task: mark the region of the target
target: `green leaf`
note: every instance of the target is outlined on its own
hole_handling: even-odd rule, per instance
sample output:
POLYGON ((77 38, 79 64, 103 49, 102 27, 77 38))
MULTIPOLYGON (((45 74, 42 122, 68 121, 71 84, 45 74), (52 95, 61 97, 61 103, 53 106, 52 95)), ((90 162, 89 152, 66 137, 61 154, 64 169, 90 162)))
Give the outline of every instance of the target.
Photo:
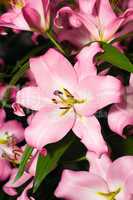
POLYGON ((44 157, 40 155, 38 159, 36 173, 34 184, 34 187, 33 192, 36 192, 38 188, 42 182, 49 173, 56 168, 60 159, 65 152, 70 146, 74 141, 74 137, 72 138, 71 136, 71 139, 66 138, 58 143, 49 145, 49 147, 51 147, 48 151, 48 152, 47 156, 44 157))
POLYGON ((15 178, 15 182, 16 181, 23 175, 25 168, 30 156, 31 156, 33 149, 33 148, 27 145, 23 154, 19 167, 18 172, 15 178))
POLYGON ((19 80, 22 76, 23 78, 23 76, 28 68, 29 68, 29 65, 27 61, 24 65, 23 63, 23 67, 22 65, 21 67, 15 74, 9 83, 9 85, 16 85, 16 84, 19 80))
POLYGON ((125 53, 121 53, 118 49, 114 47, 110 44, 104 43, 102 41, 101 45, 104 50, 104 54, 103 52, 102 54, 98 56, 98 60, 99 59, 106 62, 110 63, 115 66, 122 69, 127 71, 129 72, 133 72, 133 65, 130 61, 124 54, 125 53))

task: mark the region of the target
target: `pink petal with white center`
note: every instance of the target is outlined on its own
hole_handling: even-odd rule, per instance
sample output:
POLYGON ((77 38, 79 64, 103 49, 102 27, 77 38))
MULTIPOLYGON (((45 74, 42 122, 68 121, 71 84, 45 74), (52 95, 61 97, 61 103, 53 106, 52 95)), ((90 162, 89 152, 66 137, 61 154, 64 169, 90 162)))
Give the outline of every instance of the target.
POLYGON ((45 95, 50 97, 53 96, 53 92, 56 90, 60 90, 62 88, 68 89, 70 92, 74 90, 76 86, 77 82, 77 78, 76 73, 73 68, 72 66, 66 58, 54 49, 49 49, 46 54, 37 58, 30 59, 30 66, 35 78, 38 85, 43 91, 45 95))
POLYGON ((103 34, 103 38, 104 40, 108 40, 113 39, 114 35, 118 30, 124 21, 124 18, 120 17, 119 17, 111 23, 107 25, 104 29, 103 34))
POLYGON ((98 196, 98 192, 107 192, 108 190, 108 188, 106 182, 101 178, 99 176, 93 175, 89 173, 84 171, 80 172, 76 172, 68 170, 64 170, 62 175, 61 180, 59 184, 56 189, 55 194, 56 197, 65 199, 74 200, 83 200, 81 199, 88 200, 88 199, 95 200, 105 200, 105 198, 99 195, 98 196))
POLYGON ((93 43, 88 47, 83 48, 79 54, 77 56, 77 60, 78 60, 74 67, 76 72, 78 76, 79 81, 80 81, 88 76, 96 75, 97 74, 97 70, 95 65, 94 62, 94 56, 98 53, 102 51, 102 49, 100 47, 98 43, 93 43))
POLYGON ((125 186, 126 181, 133 169, 133 156, 125 156, 121 157, 114 161, 110 166, 107 173, 108 184, 110 189, 112 190, 116 190, 116 188, 122 188, 122 190, 125 186))
POLYGON ((120 80, 117 79, 111 76, 89 76, 84 79, 80 81, 78 91, 77 89, 79 98, 84 100, 85 101, 84 103, 75 105, 75 108, 77 112, 83 115, 89 116, 93 114, 99 110, 110 104, 114 103, 118 103, 121 101, 123 90, 120 80))
POLYGON ((12 10, 4 14, 0 17, 0 26, 12 28, 22 30, 26 30, 31 31, 30 27, 29 26, 23 16, 22 12, 20 10, 18 13, 18 10, 12 10))
MULTIPOLYGON (((33 110, 37 111, 44 107, 47 101, 48 104, 48 98, 47 100, 43 94, 43 92, 39 87, 35 87, 29 86, 31 87, 26 87, 22 89, 17 92, 16 101, 16 103, 20 104, 20 105, 33 110)), ((49 103, 51 103, 50 101, 49 99, 49 103)))
POLYGON ((104 153, 108 152, 108 148, 103 138, 101 133, 101 129, 100 125, 98 121, 94 116, 90 117, 86 117, 82 116, 83 117, 77 117, 76 121, 73 128, 73 132, 80 138, 82 143, 86 146, 88 150, 94 152, 99 156, 104 153))
POLYGON ((4 181, 10 176, 11 172, 11 167, 8 161, 5 160, 0 158, 0 180, 3 181, 4 181))
POLYGON ((108 123, 111 130, 116 133, 123 137, 126 137, 123 134, 123 129, 128 125, 133 125, 133 113, 129 112, 129 110, 125 107, 127 106, 123 106, 120 104, 116 105, 113 105, 110 110, 108 116, 108 123))
POLYGON ((62 139, 69 131, 72 127, 75 120, 75 113, 72 111, 68 111, 66 114, 62 115, 62 111, 63 112, 65 111, 58 108, 53 106, 54 107, 50 106, 52 107, 47 107, 42 109, 36 114, 35 115, 32 120, 29 127, 25 129, 25 138, 28 144, 40 150, 41 148, 50 143, 53 143, 58 141, 62 139))
POLYGON ((16 188, 20 187, 22 185, 32 177, 31 175, 25 172, 24 173, 22 176, 23 177, 18 178, 20 179, 15 182, 14 181, 18 171, 17 169, 13 169, 12 172, 11 176, 8 182, 3 186, 3 191, 4 189, 5 193, 10 194, 8 195, 13 196, 17 195, 17 193, 16 188))
POLYGON ((96 17, 94 17, 90 14, 86 15, 81 13, 77 13, 77 17, 79 20, 86 28, 90 33, 92 36, 93 40, 99 40, 99 31, 97 27, 97 20, 94 18, 96 17))
POLYGON ((89 172, 93 174, 95 174, 101 177, 105 180, 107 181, 106 177, 107 173, 109 167, 112 162, 110 158, 109 159, 109 155, 105 154, 102 154, 101 157, 98 157, 98 155, 96 153, 88 151, 86 157, 87 155, 87 158, 90 164, 89 172))
POLYGON ((99 0, 98 3, 99 3, 98 16, 100 23, 102 27, 105 27, 111 23, 115 20, 117 19, 117 18, 113 10, 109 1, 110 0, 99 0))
POLYGON ((21 123, 15 120, 12 120, 5 122, 1 128, 1 134, 4 133, 2 134, 8 133, 9 135, 14 136, 16 140, 18 143, 22 141, 23 139, 24 141, 24 128, 23 128, 21 123))

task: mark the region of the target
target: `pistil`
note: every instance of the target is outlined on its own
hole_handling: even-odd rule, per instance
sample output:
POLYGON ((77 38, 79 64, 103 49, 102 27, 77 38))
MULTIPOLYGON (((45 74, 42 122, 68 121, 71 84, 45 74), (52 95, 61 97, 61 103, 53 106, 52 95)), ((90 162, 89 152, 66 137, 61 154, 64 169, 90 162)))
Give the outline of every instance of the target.
POLYGON ((54 96, 55 94, 56 98, 53 98, 52 101, 54 104, 58 104, 60 105, 60 109, 63 110, 64 110, 61 114, 61 115, 65 115, 72 107, 73 109, 74 104, 81 104, 85 102, 85 100, 76 99, 67 89, 63 88, 63 90, 62 91, 58 90, 55 90, 54 92, 54 96))

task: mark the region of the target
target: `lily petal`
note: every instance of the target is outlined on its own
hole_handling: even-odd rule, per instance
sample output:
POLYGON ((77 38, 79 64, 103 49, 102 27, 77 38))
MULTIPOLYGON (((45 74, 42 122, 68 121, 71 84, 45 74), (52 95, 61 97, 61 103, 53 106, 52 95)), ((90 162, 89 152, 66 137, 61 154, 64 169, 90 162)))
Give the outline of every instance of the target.
POLYGON ((1 181, 5 181, 10 175, 12 170, 11 171, 11 167, 8 161, 5 160, 0 158, 0 179, 1 181))
POLYGON ((92 1, 84 0, 78 0, 80 11, 87 14, 90 13, 94 12, 93 11, 94 6, 96 2, 96 0, 90 0, 92 1))
POLYGON ((93 151, 94 152, 99 156, 103 153, 104 153, 108 152, 108 148, 102 136, 101 132, 101 128, 99 123, 97 119, 93 116, 91 117, 77 117, 76 121, 73 128, 73 132, 80 138, 82 143, 86 146, 89 151, 93 151))
POLYGON ((24 141, 24 128, 23 128, 21 123, 15 120, 12 120, 5 122, 1 128, 1 133, 8 133, 9 135, 13 135, 17 141, 18 143, 22 141, 23 139, 24 141))
POLYGON ((81 199, 88 200, 88 199, 95 200, 104 200, 105 198, 99 195, 98 196, 98 192, 107 192, 108 190, 108 188, 105 181, 101 178, 99 176, 93 175, 89 173, 84 171, 80 172, 81 171, 76 172, 68 170, 64 170, 62 175, 61 180, 57 188, 56 187, 55 195, 56 197, 65 199, 74 200, 83 200, 81 199))
POLYGON ((100 24, 104 27, 113 22, 117 18, 113 10, 109 1, 110 0, 99 0, 99 4, 98 15, 100 22, 100 24))
POLYGON ((47 107, 40 110, 33 118, 31 122, 29 127, 25 129, 25 137, 28 144, 38 149, 40 149, 44 146, 50 143, 56 142, 63 138, 69 131, 72 127, 75 119, 75 115, 74 112, 68 111, 66 114, 62 115, 61 112, 63 112, 63 111, 51 106, 52 107, 47 107))
POLYGON ((80 81, 88 76, 96 75, 97 73, 96 67, 94 63, 94 56, 98 53, 102 51, 102 49, 100 47, 98 43, 93 43, 88 47, 83 48, 79 54, 77 56, 77 60, 78 60, 74 67, 78 76, 79 81, 80 81))
POLYGON ((121 101, 122 97, 123 89, 120 80, 117 79, 111 76, 107 76, 109 75, 105 76, 89 76, 84 79, 80 81, 78 90, 78 94, 80 98, 85 100, 86 101, 82 104, 75 105, 75 108, 77 112, 83 115, 89 116, 93 114, 100 109, 110 104, 114 103, 118 103, 121 101))
POLYGON ((76 73, 73 68, 72 66, 66 58, 54 49, 49 49, 47 53, 37 58, 30 59, 30 62, 31 70, 33 73, 37 83, 39 87, 43 90, 45 95, 50 97, 53 96, 53 92, 57 89, 62 88, 69 89, 70 92, 74 90, 76 86, 77 82, 77 78, 76 73))
POLYGON ((124 156, 122 157, 121 157, 114 161, 110 166, 107 173, 107 177, 109 186, 112 191, 116 189, 117 188, 123 188, 126 182, 126 181, 133 169, 132 170, 133 164, 133 156, 124 156))
POLYGON ((31 175, 25 172, 24 172, 23 176, 19 178, 20 179, 15 182, 14 181, 18 171, 17 169, 13 169, 12 172, 11 176, 8 182, 3 186, 3 191, 4 189, 5 193, 10 194, 8 195, 13 196, 17 195, 17 193, 16 188, 20 187, 22 185, 32 177, 31 175))
POLYGON ((14 10, 10 10, 10 11, 4 14, 0 17, 0 26, 7 27, 15 29, 26 30, 30 31, 31 30, 28 24, 24 18, 22 12, 21 12, 17 10, 16 11, 14 10))
POLYGON ((26 5, 22 10, 24 18, 25 18, 26 22, 27 22, 31 29, 36 30, 40 30, 41 32, 40 28, 41 30, 41 18, 39 14, 36 10, 32 8, 28 5, 26 5))
POLYGON ((109 158, 108 154, 102 154, 101 157, 98 157, 98 155, 96 153, 88 151, 86 157, 87 155, 87 158, 90 164, 89 172, 93 174, 95 174, 99 176, 100 175, 104 180, 108 181, 106 176, 108 169, 111 164, 112 163, 110 158, 109 158))
POLYGON ((43 97, 43 91, 38 87, 34 87, 30 86, 32 87, 26 87, 22 89, 17 92, 16 101, 16 103, 20 104, 20 105, 33 110, 39 110, 44 107, 44 106, 48 101, 44 95, 43 97))

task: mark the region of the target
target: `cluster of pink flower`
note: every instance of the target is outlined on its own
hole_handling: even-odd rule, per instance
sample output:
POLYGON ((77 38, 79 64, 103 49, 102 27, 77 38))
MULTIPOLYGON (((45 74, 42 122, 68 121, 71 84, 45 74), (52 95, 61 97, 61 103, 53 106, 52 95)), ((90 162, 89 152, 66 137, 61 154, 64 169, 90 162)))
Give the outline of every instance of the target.
MULTIPOLYGON (((5 121, 6 115, 2 107, 0 111, 0 180, 4 181, 9 178, 8 182, 2 187, 6 194, 13 196, 17 195, 16 188, 20 186, 29 180, 31 181, 22 193, 18 200, 22 200, 35 199, 31 197, 29 199, 26 192, 32 188, 35 174, 38 155, 46 145, 60 141, 71 129, 87 149, 87 158, 90 166, 88 171, 78 171, 64 170, 60 182, 55 191, 55 196, 61 198, 72 200, 126 200, 133 200, 133 193, 132 189, 133 179, 133 156, 127 156, 121 157, 112 162, 110 158, 110 150, 102 135, 101 126, 98 120, 95 116, 96 112, 109 105, 113 104, 110 109, 108 115, 108 124, 111 130, 124 138, 123 129, 129 125, 133 125, 133 106, 132 102, 133 96, 133 75, 130 74, 129 85, 125 87, 121 78, 108 75, 108 70, 98 73, 96 63, 94 59, 97 54, 104 51, 100 45, 100 41, 108 43, 117 38, 133 31, 133 1, 131 0, 120 3, 121 9, 126 9, 124 12, 116 15, 112 8, 109 0, 76 0, 72 7, 65 2, 60 9, 58 5, 64 1, 62 0, 10 0, 11 6, 7 12, 0 16, 1 33, 5 32, 3 27, 9 27, 15 30, 24 30, 33 32, 33 34, 42 35, 46 37, 52 37, 49 31, 51 24, 54 31, 56 40, 53 41, 58 49, 50 48, 45 54, 38 57, 34 57, 29 60, 31 81, 25 87, 12 93, 14 100, 13 106, 15 114, 21 116, 25 116, 23 108, 31 109, 33 112, 28 121, 28 126, 24 129, 21 123, 14 120, 5 121), (26 170, 21 178, 15 182, 14 180, 18 170, 17 167, 19 164, 25 148, 21 142, 24 139, 29 146, 35 148, 28 162, 26 170), (74 67, 65 56, 60 45, 62 41, 68 41, 76 47, 80 52, 73 49, 73 54, 76 54, 74 67)), ((6 90, 6 86, 0 85, 0 97, 2 100, 6 90)), ((119 43, 115 43, 115 46, 123 52, 123 50, 119 43)))

